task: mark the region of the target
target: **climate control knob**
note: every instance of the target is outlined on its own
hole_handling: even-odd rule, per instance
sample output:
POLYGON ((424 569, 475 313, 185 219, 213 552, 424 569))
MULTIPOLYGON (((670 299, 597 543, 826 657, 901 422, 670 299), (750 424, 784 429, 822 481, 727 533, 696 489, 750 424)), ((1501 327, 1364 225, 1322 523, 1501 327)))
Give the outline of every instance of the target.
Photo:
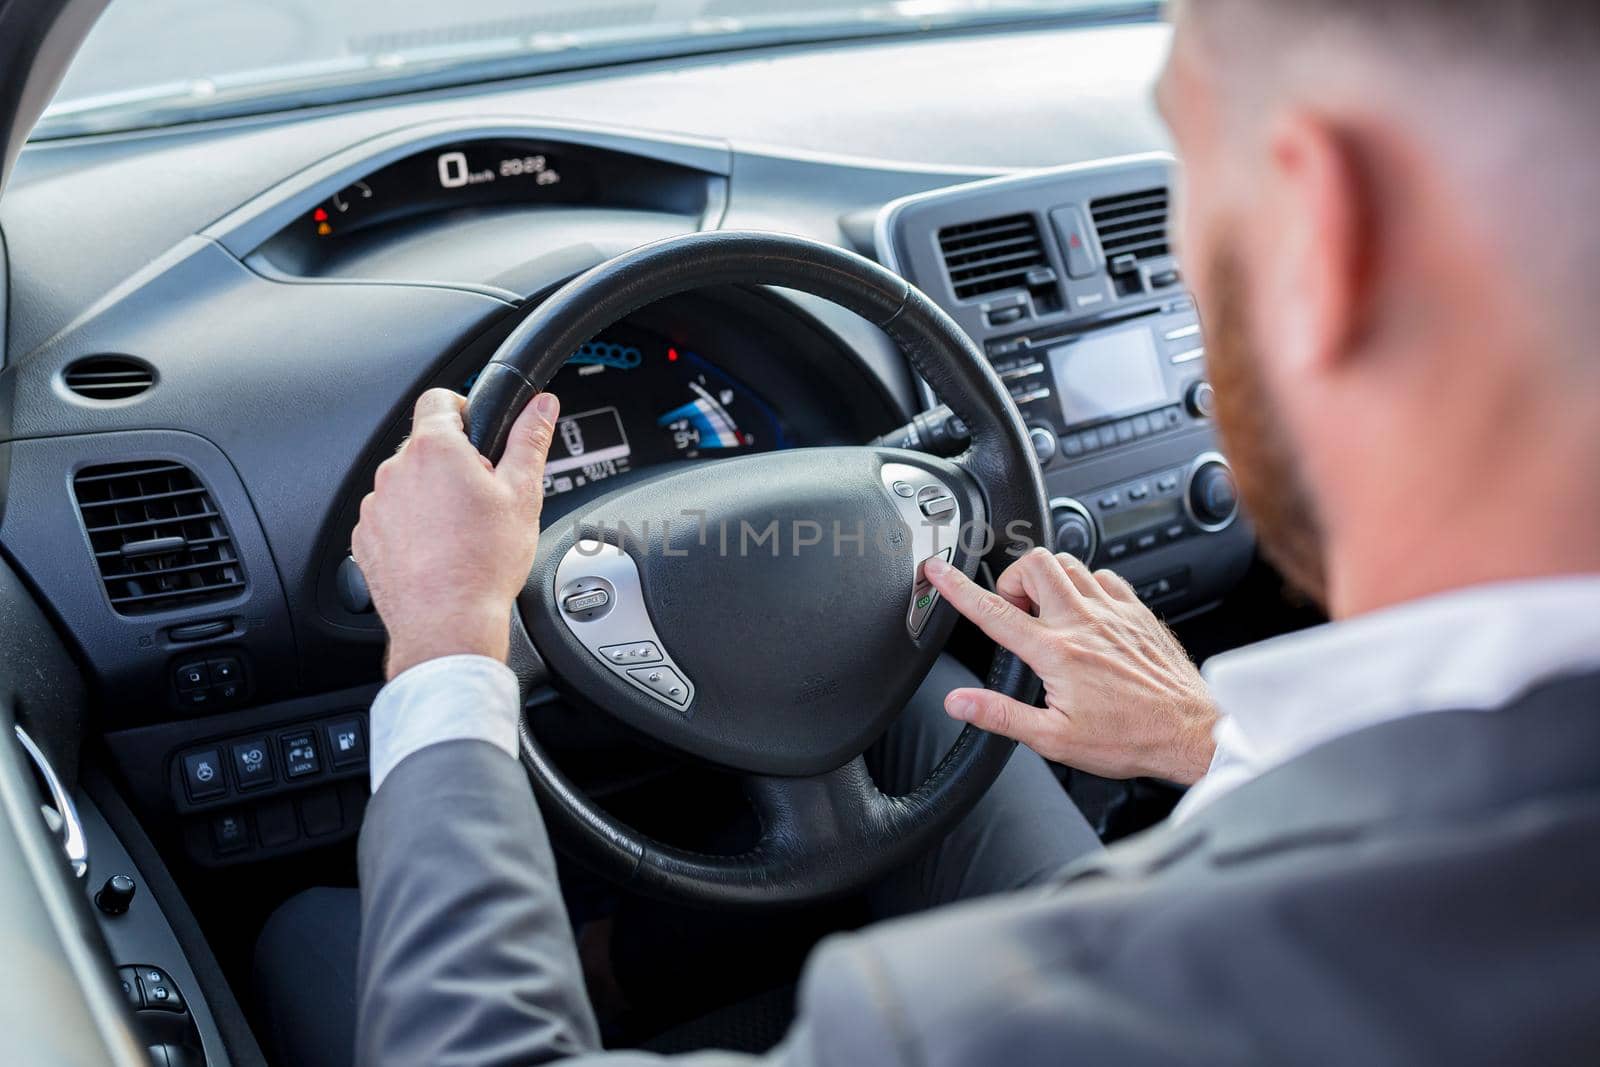
POLYGON ((1189 386, 1185 395, 1185 404, 1190 414, 1197 419, 1209 419, 1215 416, 1216 396, 1214 387, 1207 380, 1199 380, 1189 386))
POLYGON ((1226 460, 1218 454, 1211 453, 1199 457, 1191 468, 1186 503, 1190 516, 1196 525, 1209 532, 1217 532, 1231 525, 1238 515, 1239 505, 1237 482, 1226 460))
POLYGON ((1091 514, 1082 504, 1069 498, 1061 498, 1051 501, 1051 516, 1054 527, 1054 550, 1059 553, 1066 553, 1086 563, 1092 559, 1098 547, 1098 531, 1091 514))

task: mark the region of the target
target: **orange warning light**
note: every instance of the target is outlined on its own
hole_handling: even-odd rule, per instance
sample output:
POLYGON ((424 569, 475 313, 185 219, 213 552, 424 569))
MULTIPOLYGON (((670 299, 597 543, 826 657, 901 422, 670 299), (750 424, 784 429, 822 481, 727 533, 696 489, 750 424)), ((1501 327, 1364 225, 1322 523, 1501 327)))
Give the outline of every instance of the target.
POLYGON ((317 227, 317 234, 320 236, 326 236, 332 233, 332 226, 326 222, 320 222, 317 227))

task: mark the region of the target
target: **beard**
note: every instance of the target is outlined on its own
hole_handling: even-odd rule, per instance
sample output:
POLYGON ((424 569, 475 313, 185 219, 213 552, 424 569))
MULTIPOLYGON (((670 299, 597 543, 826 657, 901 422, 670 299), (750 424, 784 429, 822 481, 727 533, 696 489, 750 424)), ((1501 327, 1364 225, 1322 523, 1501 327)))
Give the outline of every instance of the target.
POLYGON ((1243 262, 1225 240, 1219 243, 1211 274, 1212 297, 1205 322, 1208 372, 1215 389, 1218 429, 1237 480, 1243 507, 1255 526, 1263 554, 1291 586, 1320 606, 1326 607, 1326 578, 1322 527, 1293 445, 1272 400, 1264 371, 1263 354, 1254 334, 1243 262))

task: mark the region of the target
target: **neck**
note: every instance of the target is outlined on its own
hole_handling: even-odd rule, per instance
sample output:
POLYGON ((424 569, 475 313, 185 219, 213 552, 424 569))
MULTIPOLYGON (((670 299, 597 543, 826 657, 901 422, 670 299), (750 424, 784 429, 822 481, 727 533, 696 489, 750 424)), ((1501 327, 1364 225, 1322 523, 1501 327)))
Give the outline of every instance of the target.
MULTIPOLYGON (((1600 448, 1588 440, 1585 447, 1544 450, 1540 459, 1519 461, 1513 454, 1466 469, 1453 483, 1441 473, 1451 468, 1433 464, 1389 471, 1367 505, 1350 508, 1347 520, 1329 531, 1327 566, 1329 612, 1333 618, 1346 618, 1428 596, 1486 583, 1600 572, 1600 480, 1591 457, 1600 457, 1600 448)), ((1547 443, 1561 434, 1549 427, 1517 437, 1547 443)))

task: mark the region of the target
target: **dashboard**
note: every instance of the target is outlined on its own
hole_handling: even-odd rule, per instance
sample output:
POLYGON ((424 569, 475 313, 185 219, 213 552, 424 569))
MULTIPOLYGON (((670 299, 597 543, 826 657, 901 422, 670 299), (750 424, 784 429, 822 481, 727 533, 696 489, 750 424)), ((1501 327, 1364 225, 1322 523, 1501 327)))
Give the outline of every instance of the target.
MULTIPOLYGON (((640 243, 715 228, 796 232, 880 258, 934 296, 984 349, 1030 425, 1056 509, 1058 544, 1122 569, 1169 616, 1202 609, 1227 593, 1252 545, 1244 522, 1213 523, 1193 507, 1217 441, 1208 416, 1188 395, 1204 378, 1199 326, 1170 256, 1121 271, 1088 231, 1095 266, 1085 275, 1055 211, 1163 184, 1165 175, 1038 171, 1047 165, 1139 155, 1165 147, 1147 92, 1168 40, 1164 26, 1139 21, 711 58, 235 121, 29 146, 0 205, 9 276, 0 385, 0 545, 85 668, 92 719, 141 809, 169 816, 194 862, 221 867, 310 846, 305 833, 280 846, 219 847, 212 821, 243 809, 238 789, 198 797, 183 781, 184 757, 271 735, 330 758, 378 679, 384 638, 376 618, 345 603, 339 572, 372 470, 400 444, 415 395, 434 385, 462 390, 532 306, 572 276, 640 243), (1032 221, 1040 260, 996 288, 951 268, 940 234, 1021 215, 1032 221), (1009 70, 1005 120, 951 69, 1009 70)), ((580 347, 553 383, 564 410, 546 479, 551 509, 569 508, 667 466, 772 450, 865 442, 907 424, 935 401, 883 333, 835 307, 786 290, 730 286, 645 307, 580 347)), ((347 772, 322 771, 284 790, 298 805, 320 795, 353 806, 347 772)), ((319 842, 351 836, 356 821, 346 817, 319 842)))

